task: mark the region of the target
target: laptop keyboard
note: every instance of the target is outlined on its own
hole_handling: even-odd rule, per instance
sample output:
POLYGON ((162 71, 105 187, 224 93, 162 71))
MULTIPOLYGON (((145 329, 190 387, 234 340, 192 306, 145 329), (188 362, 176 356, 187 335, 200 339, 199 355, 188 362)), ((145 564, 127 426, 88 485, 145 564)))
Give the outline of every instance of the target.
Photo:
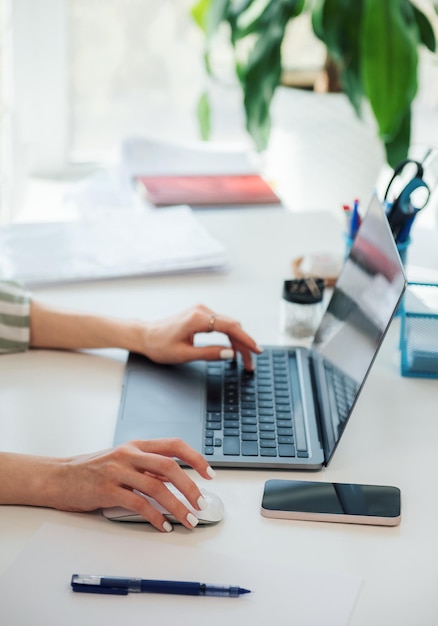
POLYGON ((327 381, 327 386, 331 389, 333 389, 334 401, 340 426, 344 425, 349 415, 359 389, 357 383, 351 378, 347 376, 327 363, 324 364, 327 381))
POLYGON ((290 369, 296 362, 292 352, 286 349, 265 349, 262 355, 257 355, 255 372, 244 371, 241 360, 209 363, 207 367, 207 403, 204 454, 208 456, 219 454, 226 456, 263 457, 308 457, 307 444, 298 386, 294 387, 290 369))

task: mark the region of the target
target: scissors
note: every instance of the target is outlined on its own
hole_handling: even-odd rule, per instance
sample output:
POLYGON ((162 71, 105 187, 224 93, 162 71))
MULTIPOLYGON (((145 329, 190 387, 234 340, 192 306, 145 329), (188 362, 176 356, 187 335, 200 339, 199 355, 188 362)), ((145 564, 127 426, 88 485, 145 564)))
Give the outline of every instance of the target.
POLYGON ((411 159, 406 159, 399 164, 395 169, 391 179, 388 184, 384 197, 384 201, 388 206, 387 215, 390 226, 396 240, 402 242, 401 235, 403 235, 403 241, 405 241, 409 234, 410 227, 417 212, 426 206, 429 200, 431 193, 429 187, 423 179, 424 173, 424 169, 423 164, 418 161, 411 159))

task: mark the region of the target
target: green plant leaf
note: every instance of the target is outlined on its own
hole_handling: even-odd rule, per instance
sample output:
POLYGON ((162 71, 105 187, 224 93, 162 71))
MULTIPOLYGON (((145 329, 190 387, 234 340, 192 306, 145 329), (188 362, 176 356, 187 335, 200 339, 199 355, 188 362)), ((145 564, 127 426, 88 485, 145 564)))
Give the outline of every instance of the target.
POLYGON ((402 14, 402 9, 406 7, 405 0, 365 0, 361 34, 361 66, 365 93, 369 100, 379 127, 379 134, 386 144, 394 140, 406 116, 417 89, 417 69, 418 59, 417 44, 418 40, 415 28, 407 23, 402 14))
POLYGON ((244 71, 240 70, 244 96, 244 102, 247 130, 253 139, 257 149, 262 151, 267 145, 271 128, 270 107, 273 95, 280 82, 282 70, 281 59, 281 47, 288 18, 288 14, 281 2, 271 3, 271 11, 275 8, 277 12, 275 19, 271 19, 264 30, 263 35, 258 38, 249 56, 244 71))
POLYGON ((246 126, 249 133, 253 139, 257 150, 262 150, 266 148, 268 141, 271 127, 270 106, 274 92, 279 83, 281 75, 280 62, 280 51, 273 46, 265 57, 260 58, 260 62, 253 66, 246 72, 245 77, 244 104, 246 116, 246 126))
POLYGON ((207 141, 210 136, 211 132, 211 110, 208 92, 203 92, 200 97, 197 104, 197 115, 200 133, 202 139, 207 141))
POLYGON ((424 45, 432 52, 436 52, 436 40, 433 28, 427 17, 416 6, 412 4, 412 7, 416 23, 418 28, 420 41, 424 45))
POLYGON ((190 8, 190 13, 196 24, 202 29, 205 34, 206 32, 206 17, 207 13, 210 9, 211 4, 213 0, 200 0, 190 8))
POLYGON ((384 143, 387 162, 393 169, 408 156, 408 151, 410 143, 411 127, 411 110, 409 107, 401 123, 398 130, 392 139, 384 143))
POLYGON ((316 36, 324 42, 330 56, 338 66, 342 85, 344 90, 358 115, 360 115, 363 96, 360 62, 360 27, 363 9, 363 0, 322 0, 318 0, 312 12, 312 25, 316 36))

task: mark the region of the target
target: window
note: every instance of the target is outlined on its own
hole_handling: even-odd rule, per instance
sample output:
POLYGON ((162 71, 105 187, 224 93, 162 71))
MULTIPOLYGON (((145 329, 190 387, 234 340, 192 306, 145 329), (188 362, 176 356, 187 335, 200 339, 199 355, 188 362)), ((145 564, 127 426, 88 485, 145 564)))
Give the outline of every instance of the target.
MULTIPOLYGON (((188 12, 195 0, 33 0, 5 0, 8 11, 10 51, 4 61, 9 67, 8 135, 9 139, 8 157, 14 188, 23 189, 28 176, 63 176, 79 169, 78 164, 103 162, 112 158, 122 139, 129 134, 144 134, 167 138, 192 139, 197 137, 196 103, 206 79, 202 59, 203 38, 188 12)), ((227 136, 218 128, 221 139, 236 139, 236 132, 244 134, 235 80, 230 78, 229 84, 216 87, 226 119, 227 136)), ((12 203, 17 207, 22 200, 16 196, 12 203)))

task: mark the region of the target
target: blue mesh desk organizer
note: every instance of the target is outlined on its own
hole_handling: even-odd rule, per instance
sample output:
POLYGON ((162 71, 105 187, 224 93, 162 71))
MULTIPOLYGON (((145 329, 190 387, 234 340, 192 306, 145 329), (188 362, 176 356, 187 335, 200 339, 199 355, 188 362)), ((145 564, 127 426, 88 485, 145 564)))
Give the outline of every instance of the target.
POLYGON ((429 378, 438 378, 438 284, 433 283, 409 282, 400 309, 401 324, 400 335, 401 365, 401 372, 402 376, 429 378))

